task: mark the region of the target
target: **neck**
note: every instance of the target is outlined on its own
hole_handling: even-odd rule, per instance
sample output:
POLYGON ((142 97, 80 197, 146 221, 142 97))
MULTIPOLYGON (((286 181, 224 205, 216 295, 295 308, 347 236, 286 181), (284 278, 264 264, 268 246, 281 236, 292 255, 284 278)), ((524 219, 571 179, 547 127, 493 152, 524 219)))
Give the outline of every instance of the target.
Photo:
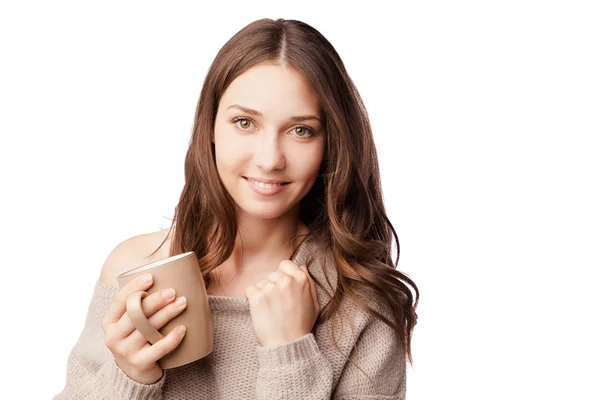
POLYGON ((308 233, 308 228, 299 220, 299 206, 279 218, 267 219, 253 216, 241 211, 238 212, 238 231, 233 252, 227 262, 229 269, 241 273, 251 269, 263 271, 276 269, 279 262, 290 257, 295 247, 300 243, 302 238, 291 240, 294 235, 308 233))
POLYGON ((295 234, 300 233, 306 233, 304 224, 299 220, 299 208, 297 207, 279 218, 265 219, 250 215, 244 212, 238 212, 238 233, 236 239, 235 247, 232 255, 235 259, 242 258, 246 261, 250 261, 257 258, 261 258, 265 259, 282 256, 285 258, 289 257, 297 241, 290 241, 295 234))

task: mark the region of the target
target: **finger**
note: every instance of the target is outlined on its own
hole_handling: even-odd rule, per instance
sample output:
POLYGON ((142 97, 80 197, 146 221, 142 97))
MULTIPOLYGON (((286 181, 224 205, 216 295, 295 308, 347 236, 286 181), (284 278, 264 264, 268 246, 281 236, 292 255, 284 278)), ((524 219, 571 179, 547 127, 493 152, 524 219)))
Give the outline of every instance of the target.
POLYGON ((263 290, 269 281, 270 280, 262 280, 255 284, 255 287, 259 289, 259 290, 263 290))
POLYGON ((263 288, 261 289, 264 291, 268 291, 272 289, 272 288, 277 286, 278 284, 272 281, 268 280, 267 280, 263 288))
POLYGON ((276 283, 267 279, 264 280, 259 282, 255 285, 260 291, 266 291, 271 289, 276 286, 276 283))
MULTIPOLYGON (((129 281, 123 288, 118 291, 103 319, 103 326, 106 325, 112 324, 120 320, 120 319, 126 310, 126 301, 129 295, 135 292, 147 290, 153 283, 153 279, 147 282, 141 282, 140 278, 129 281)), ((151 274, 148 275, 152 278, 151 274)))
POLYGON ((261 290, 255 285, 251 285, 245 288, 245 296, 248 301, 249 301, 261 290))
POLYGON ((288 260, 283 260, 286 262, 281 262, 279 266, 279 271, 291 276, 295 279, 297 283, 303 284, 306 278, 305 274, 295 262, 288 260))
MULTIPOLYGON (((150 318, 158 311, 166 305, 172 302, 175 297, 175 291, 170 288, 151 294, 142 300, 142 309, 145 315, 150 318)), ((113 326, 112 336, 117 339, 122 339, 127 337, 136 330, 136 329, 126 311, 119 320, 113 326)))
MULTIPOLYGON (((162 328, 170 321, 184 311, 187 306, 187 302, 184 296, 180 296, 177 300, 170 303, 163 307, 149 318, 148 319, 151 326, 158 330, 162 328)), ((138 329, 134 329, 132 333, 125 339, 130 347, 131 348, 139 348, 149 342, 138 329)))
POLYGON ((276 284, 280 283, 285 277, 290 275, 280 271, 275 271, 269 273, 266 278, 267 280, 272 282, 276 284))
POLYGON ((185 335, 185 330, 183 334, 178 333, 178 326, 170 331, 168 335, 154 344, 153 345, 145 346, 138 352, 139 361, 137 362, 152 363, 157 361, 177 347, 185 335))

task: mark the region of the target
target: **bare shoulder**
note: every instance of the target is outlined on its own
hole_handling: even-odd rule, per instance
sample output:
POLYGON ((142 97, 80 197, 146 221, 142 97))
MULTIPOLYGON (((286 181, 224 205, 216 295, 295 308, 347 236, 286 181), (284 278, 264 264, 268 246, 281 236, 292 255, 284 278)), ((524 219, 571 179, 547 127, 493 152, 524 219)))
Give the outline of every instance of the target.
POLYGON ((161 244, 167 235, 169 229, 165 229, 156 232, 146 233, 131 237, 117 244, 112 250, 106 259, 101 270, 100 280, 105 283, 114 287, 118 287, 117 276, 126 271, 131 269, 163 258, 167 256, 169 246, 167 242, 154 254, 150 256, 161 244))

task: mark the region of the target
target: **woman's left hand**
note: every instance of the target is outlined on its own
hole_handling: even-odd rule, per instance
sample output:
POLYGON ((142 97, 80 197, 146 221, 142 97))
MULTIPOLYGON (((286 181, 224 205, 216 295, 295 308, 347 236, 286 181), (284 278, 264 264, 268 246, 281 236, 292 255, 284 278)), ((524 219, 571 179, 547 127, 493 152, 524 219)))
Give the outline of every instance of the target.
POLYGON ((294 262, 289 260, 284 260, 280 262, 278 271, 269 273, 266 279, 246 288, 245 295, 249 302, 252 321, 255 333, 260 345, 264 347, 274 347, 294 341, 311 332, 319 313, 319 305, 316 293, 315 282, 310 276, 305 265, 299 266, 294 262))

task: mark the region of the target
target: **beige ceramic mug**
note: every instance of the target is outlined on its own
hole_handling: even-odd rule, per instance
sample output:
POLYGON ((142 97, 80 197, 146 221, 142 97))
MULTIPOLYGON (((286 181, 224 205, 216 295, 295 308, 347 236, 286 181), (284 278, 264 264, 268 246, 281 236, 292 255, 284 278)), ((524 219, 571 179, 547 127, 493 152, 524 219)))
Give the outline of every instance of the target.
POLYGON ((152 344, 166 336, 173 329, 180 325, 186 325, 186 333, 178 346, 158 361, 159 366, 163 369, 168 369, 184 365, 202 358, 212 352, 213 346, 213 338, 212 319, 208 304, 208 297, 196 254, 190 251, 135 268, 119 275, 117 279, 120 289, 133 279, 137 279, 147 273, 151 273, 153 277, 153 285, 145 291, 139 291, 131 294, 128 298, 126 304, 128 316, 138 331, 152 344), (156 330, 149 322, 142 309, 142 299, 150 294, 162 291, 162 289, 173 288, 178 296, 185 296, 187 300, 187 305, 185 309, 160 329, 156 330))

